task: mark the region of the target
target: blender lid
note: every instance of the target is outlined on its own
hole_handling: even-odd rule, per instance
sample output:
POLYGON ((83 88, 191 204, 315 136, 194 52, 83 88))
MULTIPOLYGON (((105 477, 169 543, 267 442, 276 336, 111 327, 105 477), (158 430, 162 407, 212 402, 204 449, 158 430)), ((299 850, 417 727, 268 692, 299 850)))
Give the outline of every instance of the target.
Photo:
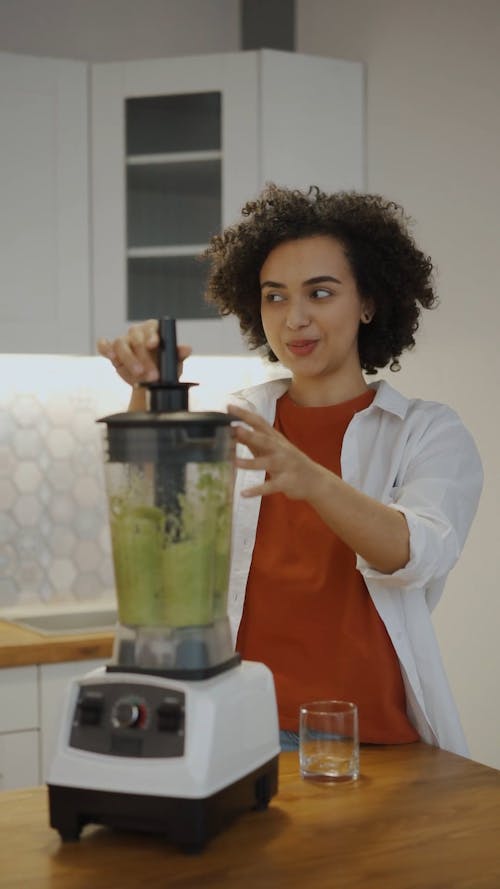
POLYGON ((126 428, 178 426, 193 427, 200 427, 207 430, 221 426, 228 426, 237 419, 233 415, 221 412, 198 412, 194 411, 158 412, 144 411, 140 412, 123 412, 99 418, 96 422, 105 423, 110 427, 122 427, 126 428))

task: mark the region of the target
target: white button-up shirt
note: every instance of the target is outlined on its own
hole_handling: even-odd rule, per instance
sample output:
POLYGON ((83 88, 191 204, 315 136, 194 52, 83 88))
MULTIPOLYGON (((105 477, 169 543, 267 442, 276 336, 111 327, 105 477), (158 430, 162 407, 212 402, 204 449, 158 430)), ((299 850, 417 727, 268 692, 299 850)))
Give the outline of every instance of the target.
MULTIPOLYGON (((431 612, 441 597, 447 575, 458 559, 478 505, 483 479, 481 461, 472 437, 454 411, 443 404, 404 397, 383 380, 369 385, 377 391, 369 407, 355 414, 345 433, 341 455, 342 478, 353 487, 405 514, 410 534, 410 559, 405 567, 391 574, 380 573, 358 555, 356 564, 364 579, 377 611, 385 625, 399 659, 406 692, 408 715, 424 741, 467 756, 467 745, 445 673, 431 619, 431 612)), ((229 590, 228 609, 234 641, 241 619, 255 539, 261 498, 243 498, 240 491, 264 481, 264 472, 239 470, 236 478, 234 507, 232 564, 229 590)), ((287 389, 291 380, 274 380, 233 395, 233 401, 256 411, 270 423, 274 422, 277 400, 287 389)))

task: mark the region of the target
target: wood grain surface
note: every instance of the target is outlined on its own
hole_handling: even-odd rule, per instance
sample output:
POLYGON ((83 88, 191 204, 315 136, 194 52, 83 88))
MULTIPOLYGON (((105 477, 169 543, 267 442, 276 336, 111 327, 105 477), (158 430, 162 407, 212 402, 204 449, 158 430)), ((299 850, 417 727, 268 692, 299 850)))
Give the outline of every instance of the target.
POLYGON ((76 634, 60 635, 43 635, 29 629, 18 626, 10 622, 0 620, 0 667, 12 667, 37 664, 54 663, 102 658, 106 659, 111 657, 114 637, 109 631, 80 635, 76 634))
POLYGON ((356 783, 332 785, 304 781, 299 775, 297 753, 284 753, 280 759, 280 789, 267 811, 246 813, 207 845, 201 854, 187 857, 159 836, 115 832, 103 827, 86 826, 79 843, 61 844, 58 834, 49 827, 46 788, 0 793, 0 889, 133 889, 155 887, 174 889, 277 889, 293 887, 304 889, 459 889, 500 889, 500 771, 419 743, 395 747, 363 747, 361 753, 361 777, 356 783))

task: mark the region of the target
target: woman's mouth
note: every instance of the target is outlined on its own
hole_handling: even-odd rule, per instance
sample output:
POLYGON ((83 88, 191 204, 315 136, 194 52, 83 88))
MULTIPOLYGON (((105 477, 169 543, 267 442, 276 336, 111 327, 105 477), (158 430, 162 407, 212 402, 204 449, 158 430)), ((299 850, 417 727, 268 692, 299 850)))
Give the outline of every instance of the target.
POLYGON ((287 343, 287 347, 290 352, 295 355, 300 356, 306 356, 312 353, 316 346, 319 340, 295 340, 287 343))

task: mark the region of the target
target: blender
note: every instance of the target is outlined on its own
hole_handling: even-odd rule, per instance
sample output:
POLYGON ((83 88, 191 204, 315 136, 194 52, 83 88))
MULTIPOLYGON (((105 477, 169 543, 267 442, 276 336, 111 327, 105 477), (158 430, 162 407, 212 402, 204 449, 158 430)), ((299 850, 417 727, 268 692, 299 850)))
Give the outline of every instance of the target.
POLYGON ((102 419, 106 432, 105 472, 119 620, 115 636, 112 663, 75 680, 68 690, 55 753, 48 776, 50 822, 64 841, 77 840, 85 823, 95 823, 117 828, 160 833, 182 849, 196 851, 238 814, 248 809, 265 809, 277 789, 279 734, 274 684, 271 672, 262 663, 242 661, 233 648, 226 609, 230 559, 234 443, 230 431, 231 417, 225 413, 188 411, 189 384, 178 381, 175 320, 160 319, 159 382, 143 384, 148 388, 148 411, 120 413, 102 419))

